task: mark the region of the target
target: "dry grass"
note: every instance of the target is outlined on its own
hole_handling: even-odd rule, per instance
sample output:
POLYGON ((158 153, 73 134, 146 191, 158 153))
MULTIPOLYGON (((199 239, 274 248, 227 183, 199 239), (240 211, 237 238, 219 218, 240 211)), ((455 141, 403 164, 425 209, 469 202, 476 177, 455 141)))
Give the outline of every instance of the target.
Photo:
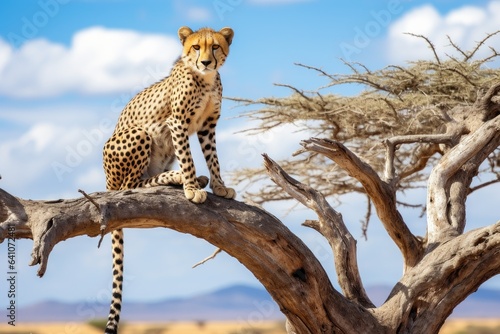
MULTIPOLYGON (((285 334, 284 322, 261 322, 253 324, 238 322, 176 322, 174 323, 124 323, 120 334, 191 334, 195 333, 206 334, 285 334)), ((86 324, 68 322, 70 323, 32 323, 18 324, 14 327, 4 324, 0 324, 0 333, 5 334, 99 334, 103 332, 86 324)), ((500 319, 451 319, 446 322, 439 334, 473 334, 500 333, 500 319)))
POLYGON ((500 333, 500 319, 449 319, 441 329, 440 334, 487 334, 500 333))
MULTIPOLYGON (((195 333, 206 334, 285 334, 284 322, 261 322, 253 324, 238 322, 178 322, 173 323, 124 323, 121 328, 120 334, 191 334, 195 333)), ((27 323, 23 324, 18 324, 14 327, 4 324, 0 324, 0 333, 5 334, 102 334, 102 330, 99 330, 87 324, 79 323, 27 323)))

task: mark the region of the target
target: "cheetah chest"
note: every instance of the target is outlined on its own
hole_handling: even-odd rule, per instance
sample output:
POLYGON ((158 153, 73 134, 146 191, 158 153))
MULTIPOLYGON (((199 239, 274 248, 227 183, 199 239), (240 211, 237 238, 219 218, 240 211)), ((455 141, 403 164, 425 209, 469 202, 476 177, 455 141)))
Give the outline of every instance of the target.
POLYGON ((209 93, 199 99, 199 107, 185 116, 188 123, 188 135, 191 135, 197 131, 201 130, 206 121, 217 117, 216 115, 219 109, 220 101, 218 101, 218 96, 214 93, 209 93))
POLYGON ((164 170, 169 169, 175 157, 172 139, 176 131, 179 131, 178 122, 180 119, 182 131, 187 131, 188 136, 192 135, 217 119, 220 108, 220 90, 217 86, 214 89, 201 91, 201 87, 190 94, 186 94, 186 99, 182 99, 183 103, 178 102, 181 98, 173 96, 170 97, 172 108, 166 119, 159 119, 148 126, 148 133, 152 136, 153 142, 151 156, 151 162, 145 177, 154 175, 164 170), (177 99, 177 106, 174 104, 177 99))

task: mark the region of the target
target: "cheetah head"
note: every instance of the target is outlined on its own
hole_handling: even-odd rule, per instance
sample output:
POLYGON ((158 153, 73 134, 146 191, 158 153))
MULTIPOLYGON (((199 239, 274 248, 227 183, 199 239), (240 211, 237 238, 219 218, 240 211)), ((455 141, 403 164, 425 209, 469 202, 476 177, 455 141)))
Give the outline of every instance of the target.
POLYGON ((194 32, 188 27, 183 27, 179 28, 178 35, 183 46, 182 59, 186 65, 204 74, 218 70, 223 64, 227 57, 234 33, 232 29, 228 27, 223 28, 218 32, 208 28, 203 28, 194 32))

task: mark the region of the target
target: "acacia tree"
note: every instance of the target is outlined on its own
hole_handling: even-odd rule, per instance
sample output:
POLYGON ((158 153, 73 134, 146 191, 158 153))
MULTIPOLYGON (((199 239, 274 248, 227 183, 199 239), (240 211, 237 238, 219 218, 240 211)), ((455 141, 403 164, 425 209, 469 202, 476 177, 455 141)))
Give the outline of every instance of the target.
POLYGON ((295 199, 317 213, 318 219, 305 221, 304 225, 316 230, 327 239, 332 249, 340 292, 335 289, 320 263, 302 241, 272 215, 257 207, 212 196, 201 206, 185 200, 182 190, 170 187, 140 189, 91 194, 75 200, 31 201, 17 198, 0 189, 0 237, 31 238, 34 242, 31 265, 40 264, 38 273, 41 277, 47 268, 49 254, 58 242, 78 235, 101 236, 115 229, 165 227, 202 238, 235 257, 250 270, 269 292, 287 318, 287 331, 293 333, 436 333, 456 306, 484 282, 500 272, 500 220, 478 229, 465 232, 467 195, 500 181, 500 71, 486 66, 499 55, 492 47, 489 56, 477 60, 475 56, 491 34, 470 51, 464 52, 450 40, 460 56, 440 59, 430 41, 420 35, 434 53, 434 60, 414 62, 405 67, 395 65, 374 72, 359 64, 347 64, 353 72, 347 75, 331 75, 317 68, 311 68, 331 80, 331 86, 353 83, 364 85, 365 90, 358 95, 349 97, 305 91, 292 87, 293 94, 285 98, 264 98, 256 101, 237 99, 244 103, 261 106, 247 115, 260 121, 259 132, 302 120, 309 131, 315 131, 320 137, 302 141, 298 159, 277 163, 264 154, 264 170, 241 170, 235 180, 270 178, 275 183, 252 195, 253 200, 263 202, 282 199, 295 199), (378 219, 401 252, 403 260, 403 274, 382 306, 376 307, 366 293, 357 265, 356 242, 339 213, 328 203, 327 198, 353 192, 365 194, 378 219), (402 191, 426 185, 427 197, 425 202, 427 231, 425 237, 412 234, 400 210, 402 191), (480 173, 484 182, 473 185, 473 180, 480 173), (289 173, 301 176, 301 181, 292 178, 289 173))

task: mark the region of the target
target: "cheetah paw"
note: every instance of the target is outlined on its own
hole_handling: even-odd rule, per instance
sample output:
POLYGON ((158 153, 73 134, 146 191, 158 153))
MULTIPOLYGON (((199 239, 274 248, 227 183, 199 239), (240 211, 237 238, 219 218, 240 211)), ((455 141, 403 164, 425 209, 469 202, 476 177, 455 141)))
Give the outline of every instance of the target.
POLYGON ((212 190, 215 195, 229 199, 233 199, 236 197, 236 193, 234 189, 233 188, 229 188, 222 185, 214 185, 212 188, 212 190))
POLYGON ((191 188, 185 188, 184 191, 186 198, 191 201, 198 204, 205 202, 206 198, 207 198, 207 194, 205 190, 193 188, 189 187, 191 188))

